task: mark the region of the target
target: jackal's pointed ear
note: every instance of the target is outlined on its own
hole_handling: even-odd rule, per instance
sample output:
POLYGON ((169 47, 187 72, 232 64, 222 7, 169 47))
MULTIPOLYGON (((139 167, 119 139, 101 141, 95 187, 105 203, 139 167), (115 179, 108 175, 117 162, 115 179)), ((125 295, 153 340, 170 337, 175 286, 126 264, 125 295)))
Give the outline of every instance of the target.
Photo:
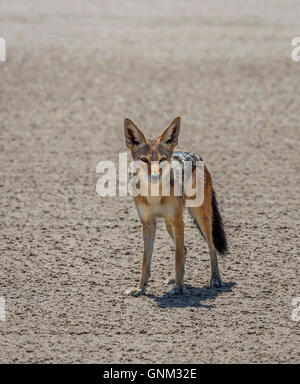
POLYGON ((180 117, 178 117, 173 120, 163 132, 159 138, 158 142, 162 144, 168 145, 171 148, 176 146, 178 142, 178 138, 180 131, 180 117))
POLYGON ((126 118, 124 121, 124 132, 126 140, 126 144, 129 149, 132 150, 136 149, 140 144, 146 143, 146 139, 143 133, 139 129, 131 120, 126 118))

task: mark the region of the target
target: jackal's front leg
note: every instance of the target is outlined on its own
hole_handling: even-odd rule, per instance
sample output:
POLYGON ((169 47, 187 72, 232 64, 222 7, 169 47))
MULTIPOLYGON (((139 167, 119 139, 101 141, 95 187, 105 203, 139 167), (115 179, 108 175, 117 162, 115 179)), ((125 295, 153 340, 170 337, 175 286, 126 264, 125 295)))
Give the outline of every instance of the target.
POLYGON ((142 267, 140 282, 139 281, 138 287, 128 289, 125 293, 129 295, 137 296, 145 293, 148 281, 151 274, 151 263, 155 234, 156 228, 156 224, 155 219, 151 221, 143 223, 143 231, 144 249, 142 267))
POLYGON ((185 262, 184 243, 184 224, 182 220, 181 220, 174 223, 174 231, 176 248, 175 255, 175 267, 176 271, 175 276, 175 286, 171 293, 172 294, 185 294, 188 292, 184 286, 184 266, 185 262))
MULTIPOLYGON (((175 246, 176 244, 176 240, 174 231, 170 223, 166 220, 165 219, 165 224, 167 231, 174 242, 175 246)), ((170 277, 172 278, 167 278, 165 281, 165 285, 168 286, 166 285, 174 284, 176 280, 174 279, 176 278, 170 277)), ((186 260, 187 249, 185 245, 184 247, 184 256, 186 260)))

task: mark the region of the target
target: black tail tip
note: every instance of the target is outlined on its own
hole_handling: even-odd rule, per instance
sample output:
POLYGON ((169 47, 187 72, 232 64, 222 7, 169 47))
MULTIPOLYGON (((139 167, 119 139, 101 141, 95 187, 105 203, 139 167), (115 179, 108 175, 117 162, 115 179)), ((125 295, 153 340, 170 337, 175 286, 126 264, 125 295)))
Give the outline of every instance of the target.
POLYGON ((228 245, 223 222, 221 215, 219 211, 218 205, 215 192, 213 190, 212 198, 213 220, 213 242, 216 249, 218 253, 224 255, 228 253, 228 245))

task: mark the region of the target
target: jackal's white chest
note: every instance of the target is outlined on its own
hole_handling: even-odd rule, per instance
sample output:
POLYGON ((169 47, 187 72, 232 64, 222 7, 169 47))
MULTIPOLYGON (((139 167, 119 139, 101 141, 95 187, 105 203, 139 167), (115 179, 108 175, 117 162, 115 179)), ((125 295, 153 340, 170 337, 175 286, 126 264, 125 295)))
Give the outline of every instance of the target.
POLYGON ((146 198, 148 204, 138 204, 137 207, 138 212, 141 219, 141 220, 146 221, 150 218, 153 217, 164 217, 166 218, 174 215, 175 213, 174 207, 170 204, 162 204, 162 198, 158 196, 150 196, 146 198))
POLYGON ((148 203, 151 207, 157 207, 161 205, 161 201, 162 197, 160 196, 145 196, 146 199, 148 203))

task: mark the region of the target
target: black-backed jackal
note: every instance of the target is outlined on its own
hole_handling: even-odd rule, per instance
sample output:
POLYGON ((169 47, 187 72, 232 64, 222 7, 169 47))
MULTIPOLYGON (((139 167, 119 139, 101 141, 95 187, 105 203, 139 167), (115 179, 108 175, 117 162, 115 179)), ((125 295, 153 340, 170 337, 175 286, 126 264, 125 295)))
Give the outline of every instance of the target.
MULTIPOLYGON (((175 284, 171 294, 183 294, 187 292, 184 286, 184 267, 186 250, 184 244, 184 225, 183 216, 186 199, 186 195, 176 196, 171 192, 174 185, 170 184, 171 196, 165 196, 160 192, 158 196, 138 195, 133 198, 143 227, 144 252, 143 256, 141 276, 138 286, 127 290, 127 294, 136 296, 145 293, 151 270, 151 261, 156 228, 156 217, 164 218, 166 229, 176 245, 175 258, 175 279, 171 279, 175 284)), ((125 118, 124 125, 126 144, 131 152, 133 160, 142 162, 148 172, 149 184, 162 182, 162 168, 159 163, 170 164, 174 159, 183 163, 187 160, 194 162, 203 159, 198 155, 186 152, 173 152, 177 143, 180 130, 180 118, 176 117, 156 140, 147 139, 142 132, 131 120, 125 118)), ((227 243, 222 220, 213 188, 211 176, 206 166, 204 164, 204 174, 203 200, 201 205, 188 208, 195 223, 207 242, 211 264, 211 286, 219 287, 223 285, 218 266, 217 252, 224 255, 227 251, 227 243)), ((140 183, 143 183, 144 178, 140 176, 140 183)), ((192 172, 194 177, 195 166, 192 172)))

